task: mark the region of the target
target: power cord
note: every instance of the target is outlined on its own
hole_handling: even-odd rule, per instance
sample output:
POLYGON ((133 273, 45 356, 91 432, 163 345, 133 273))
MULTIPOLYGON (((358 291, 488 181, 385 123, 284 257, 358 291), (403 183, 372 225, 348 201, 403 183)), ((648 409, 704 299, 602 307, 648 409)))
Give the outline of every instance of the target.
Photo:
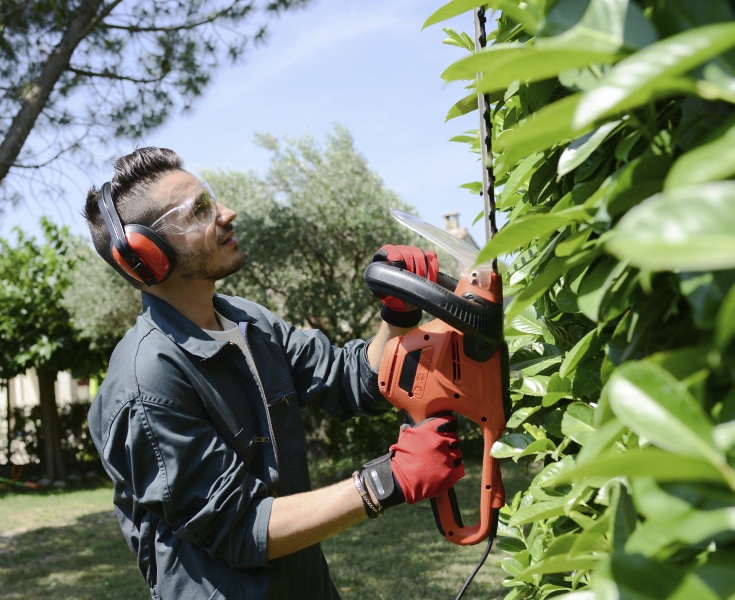
POLYGON ((493 542, 496 536, 499 515, 499 511, 495 511, 493 518, 493 525, 491 533, 488 538, 486 548, 483 554, 475 568, 463 585, 455 599, 456 600, 460 600, 471 583, 486 561, 491 551, 493 542))

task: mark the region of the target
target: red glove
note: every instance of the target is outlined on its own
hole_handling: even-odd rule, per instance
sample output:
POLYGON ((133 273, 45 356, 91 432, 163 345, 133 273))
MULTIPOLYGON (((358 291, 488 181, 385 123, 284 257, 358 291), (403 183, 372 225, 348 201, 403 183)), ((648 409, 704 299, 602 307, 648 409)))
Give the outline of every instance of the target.
POLYGON ((457 433, 457 418, 450 414, 427 419, 415 425, 404 425, 395 444, 391 446, 388 454, 364 465, 362 474, 365 482, 370 488, 373 496, 385 508, 405 502, 413 504, 425 499, 432 498, 454 486, 465 474, 457 433))
MULTIPOLYGON (((382 246, 374 255, 372 262, 385 262, 391 266, 397 267, 411 272, 436 283, 439 270, 437 255, 433 250, 425 251, 415 246, 389 245, 382 246)), ((380 316, 388 323, 402 327, 412 327, 418 324, 421 319, 421 310, 396 297, 388 295, 380 298, 384 305, 380 316)))

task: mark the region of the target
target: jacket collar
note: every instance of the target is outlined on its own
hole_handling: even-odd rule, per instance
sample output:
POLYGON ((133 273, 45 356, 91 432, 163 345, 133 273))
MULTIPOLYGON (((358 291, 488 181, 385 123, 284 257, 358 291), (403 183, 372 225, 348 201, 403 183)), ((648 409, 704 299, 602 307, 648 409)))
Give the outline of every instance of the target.
MULTIPOLYGON (((142 291, 142 311, 141 316, 175 343, 189 353, 204 359, 212 357, 224 347, 226 343, 209 337, 203 330, 181 314, 166 302, 144 291, 142 291)), ((234 305, 227 296, 215 294, 213 301, 215 309, 221 314, 230 320, 239 324, 242 332, 242 323, 253 323, 256 319, 240 308, 234 305)))

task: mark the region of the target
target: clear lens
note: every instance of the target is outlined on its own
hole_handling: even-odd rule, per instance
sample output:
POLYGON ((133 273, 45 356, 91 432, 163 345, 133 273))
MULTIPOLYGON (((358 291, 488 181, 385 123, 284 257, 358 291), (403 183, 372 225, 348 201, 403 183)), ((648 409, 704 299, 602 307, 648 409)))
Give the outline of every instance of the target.
POLYGON ((215 220, 217 209, 216 205, 217 201, 210 187, 206 182, 201 182, 195 190, 193 195, 178 206, 168 211, 151 225, 151 229, 160 234, 182 234, 206 227, 215 220))

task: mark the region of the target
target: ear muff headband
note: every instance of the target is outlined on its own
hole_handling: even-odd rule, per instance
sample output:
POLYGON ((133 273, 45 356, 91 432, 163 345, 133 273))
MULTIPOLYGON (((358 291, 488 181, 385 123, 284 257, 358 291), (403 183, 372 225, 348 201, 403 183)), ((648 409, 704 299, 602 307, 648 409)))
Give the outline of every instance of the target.
POLYGON ((141 225, 133 224, 123 226, 112 199, 110 182, 106 182, 102 187, 98 202, 101 214, 111 237, 111 254, 116 264, 127 274, 134 279, 149 286, 162 282, 170 275, 173 264, 174 253, 170 246, 150 228, 141 225))

